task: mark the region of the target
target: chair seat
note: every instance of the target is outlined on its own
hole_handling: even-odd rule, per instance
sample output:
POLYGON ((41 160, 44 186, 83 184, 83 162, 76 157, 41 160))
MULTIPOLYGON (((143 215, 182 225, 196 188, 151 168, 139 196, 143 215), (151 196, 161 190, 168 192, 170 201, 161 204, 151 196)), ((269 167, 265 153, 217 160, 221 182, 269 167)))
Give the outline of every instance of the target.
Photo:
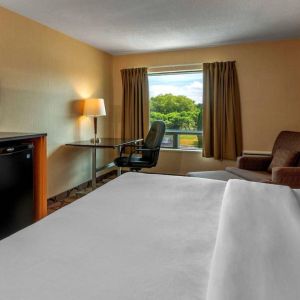
POLYGON ((272 177, 271 173, 262 171, 253 171, 242 169, 237 168, 233 167, 228 167, 227 166, 226 171, 241 177, 249 181, 262 182, 271 181, 271 177, 272 177))
POLYGON ((141 157, 137 156, 132 156, 130 160, 130 162, 128 162, 128 157, 124 156, 123 157, 119 157, 114 160, 115 165, 118 167, 138 167, 143 168, 148 167, 152 167, 152 163, 146 160, 141 157))

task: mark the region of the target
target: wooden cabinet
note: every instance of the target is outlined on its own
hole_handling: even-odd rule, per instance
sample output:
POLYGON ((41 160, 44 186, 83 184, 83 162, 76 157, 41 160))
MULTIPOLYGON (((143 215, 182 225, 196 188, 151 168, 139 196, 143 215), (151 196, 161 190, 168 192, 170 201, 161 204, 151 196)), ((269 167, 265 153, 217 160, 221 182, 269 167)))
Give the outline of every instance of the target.
POLYGON ((0 132, 0 145, 5 145, 13 143, 24 143, 29 142, 33 143, 34 147, 33 169, 34 177, 34 191, 35 213, 35 221, 39 220, 47 215, 47 134, 43 133, 22 133, 4 132, 0 132))

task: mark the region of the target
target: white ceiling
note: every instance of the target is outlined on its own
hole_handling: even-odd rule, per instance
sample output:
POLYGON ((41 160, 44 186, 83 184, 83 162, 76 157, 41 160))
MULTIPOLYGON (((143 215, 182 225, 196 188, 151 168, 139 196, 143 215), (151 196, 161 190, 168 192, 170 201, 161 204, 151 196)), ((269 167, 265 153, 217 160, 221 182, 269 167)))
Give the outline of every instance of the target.
POLYGON ((96 47, 115 55, 127 53, 145 52, 191 48, 250 41, 300 37, 300 0, 0 0, 0 5, 96 47))

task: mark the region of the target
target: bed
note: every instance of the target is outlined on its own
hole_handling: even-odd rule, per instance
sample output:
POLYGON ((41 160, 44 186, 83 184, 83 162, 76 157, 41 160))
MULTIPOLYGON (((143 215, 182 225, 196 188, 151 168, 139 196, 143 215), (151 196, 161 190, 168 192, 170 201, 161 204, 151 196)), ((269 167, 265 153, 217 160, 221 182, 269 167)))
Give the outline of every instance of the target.
POLYGON ((215 242, 222 197, 226 183, 219 181, 174 176, 128 173, 123 175, 68 206, 0 242, 0 299, 11 300, 57 300, 126 299, 130 300, 139 299, 205 299, 210 262, 215 242))
POLYGON ((300 291, 299 279, 300 275, 300 209, 299 192, 286 187, 236 180, 224 181, 174 176, 128 173, 123 175, 68 206, 0 242, 0 300, 97 300, 101 299, 110 300, 160 299, 165 300, 234 300, 281 299, 290 300, 299 299, 300 291))

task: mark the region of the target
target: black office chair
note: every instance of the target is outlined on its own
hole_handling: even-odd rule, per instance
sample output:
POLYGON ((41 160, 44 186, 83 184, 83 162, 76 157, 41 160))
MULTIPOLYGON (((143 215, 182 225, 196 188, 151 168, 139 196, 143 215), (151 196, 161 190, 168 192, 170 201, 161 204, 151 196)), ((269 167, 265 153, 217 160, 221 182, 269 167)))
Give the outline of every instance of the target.
POLYGON ((143 168, 150 168, 156 166, 158 160, 160 149, 161 144, 165 133, 165 124, 162 120, 153 122, 145 140, 144 143, 135 145, 135 144, 128 145, 124 145, 121 152, 121 156, 114 160, 115 165, 120 168, 123 167, 128 167, 132 171, 139 171, 143 168), (131 152, 129 156, 122 156, 127 146, 131 148, 131 152), (140 156, 136 156, 136 154, 141 154, 140 156))

